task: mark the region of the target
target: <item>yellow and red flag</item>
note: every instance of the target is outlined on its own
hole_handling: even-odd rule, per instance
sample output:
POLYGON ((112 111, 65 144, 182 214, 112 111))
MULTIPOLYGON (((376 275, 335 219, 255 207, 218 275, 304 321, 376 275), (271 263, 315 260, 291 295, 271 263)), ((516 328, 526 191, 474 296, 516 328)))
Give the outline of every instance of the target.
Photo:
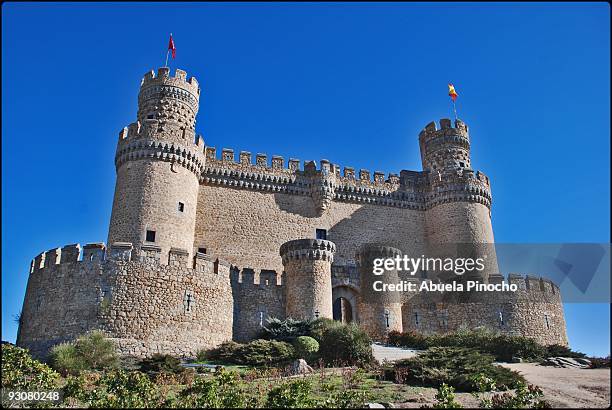
POLYGON ((453 102, 455 101, 458 95, 453 85, 449 83, 448 85, 449 91, 448 95, 450 96, 453 102))

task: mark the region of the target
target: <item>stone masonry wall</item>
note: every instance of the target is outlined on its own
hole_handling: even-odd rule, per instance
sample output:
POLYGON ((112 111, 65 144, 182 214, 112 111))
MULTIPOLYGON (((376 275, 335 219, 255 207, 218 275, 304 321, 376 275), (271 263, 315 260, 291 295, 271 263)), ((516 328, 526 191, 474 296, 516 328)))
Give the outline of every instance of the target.
POLYGON ((424 213, 416 210, 357 203, 332 202, 329 208, 319 217, 311 197, 271 192, 264 192, 228 187, 201 185, 199 196, 194 246, 205 248, 211 253, 225 257, 233 264, 244 267, 259 267, 280 272, 284 269, 278 252, 282 244, 290 240, 305 238, 314 238, 316 229, 328 229, 328 238, 338 246, 334 259, 339 265, 354 260, 355 250, 363 243, 384 241, 395 247, 421 255, 424 248, 424 213))
POLYGON ((174 265, 162 265, 147 257, 139 258, 135 251, 134 260, 130 260, 130 251, 123 248, 111 258, 104 260, 104 248, 91 258, 84 252, 84 260, 77 260, 78 252, 71 252, 74 247, 68 247, 60 263, 51 262, 52 256, 61 252, 54 250, 36 258, 30 275, 19 332, 18 345, 28 348, 37 356, 45 356, 52 345, 75 338, 90 330, 100 329, 116 342, 121 353, 141 357, 160 352, 184 356, 194 356, 198 350, 215 346, 223 341, 232 339, 233 301, 229 264, 218 260, 214 262, 196 260, 195 269, 190 268, 184 252, 173 254, 174 265))
MULTIPOLYGON (((426 293, 406 294, 402 308, 403 331, 413 330, 425 334, 444 333, 466 328, 484 327, 496 332, 529 337, 545 345, 555 344, 568 345, 563 307, 559 288, 549 280, 510 274, 507 282, 519 284, 518 292, 481 292, 450 294, 430 292, 426 293)), ((493 275, 491 283, 501 283, 502 277, 498 275, 493 275)))
POLYGON ((267 319, 272 317, 281 319, 285 318, 285 307, 286 301, 284 284, 276 271, 264 271, 257 274, 259 280, 255 281, 255 271, 251 269, 244 269, 240 271, 236 269, 232 274, 232 286, 234 302, 234 315, 233 332, 234 340, 244 342, 257 338, 267 319))

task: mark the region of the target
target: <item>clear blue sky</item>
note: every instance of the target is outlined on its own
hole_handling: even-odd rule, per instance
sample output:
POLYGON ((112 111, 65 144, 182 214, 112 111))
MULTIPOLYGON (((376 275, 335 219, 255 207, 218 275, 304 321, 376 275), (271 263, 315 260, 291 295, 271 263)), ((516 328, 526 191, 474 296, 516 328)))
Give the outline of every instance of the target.
MULTIPOLYGON (((21 309, 30 260, 39 252, 74 242, 106 241, 115 177, 113 160, 118 132, 135 119, 140 78, 148 70, 163 65, 169 32, 173 32, 178 56, 172 63, 197 76, 203 88, 196 129, 204 135, 207 145, 307 159, 325 158, 345 166, 398 173, 401 169, 421 169, 417 134, 429 121, 453 115, 445 84, 452 81, 458 90, 458 114, 471 126, 473 165, 491 177, 494 200, 493 223, 497 242, 610 242, 610 8, 606 3, 578 4, 198 4, 54 4, 3 3, 2 12, 2 339, 14 341, 17 330, 13 318, 21 309)), ((571 346, 591 354, 609 355, 610 305, 565 304, 571 346)))

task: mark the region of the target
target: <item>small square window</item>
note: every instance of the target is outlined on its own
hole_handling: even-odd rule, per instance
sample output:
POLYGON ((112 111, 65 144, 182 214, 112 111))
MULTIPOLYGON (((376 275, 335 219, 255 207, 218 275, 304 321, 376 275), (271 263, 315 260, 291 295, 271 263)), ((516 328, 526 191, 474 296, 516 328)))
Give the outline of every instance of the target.
POLYGON ((180 212, 184 212, 184 203, 180 202, 178 204, 178 211, 180 212))
POLYGON ((156 231, 147 230, 146 232, 146 236, 145 240, 148 242, 155 242, 156 231))
POLYGON ((147 117, 147 119, 154 119, 154 114, 148 114, 147 117))
POLYGON ((206 254, 206 248, 200 247, 198 249, 198 253, 206 254))
POLYGON ((316 229, 316 239, 325 240, 327 239, 327 231, 324 229, 316 229))

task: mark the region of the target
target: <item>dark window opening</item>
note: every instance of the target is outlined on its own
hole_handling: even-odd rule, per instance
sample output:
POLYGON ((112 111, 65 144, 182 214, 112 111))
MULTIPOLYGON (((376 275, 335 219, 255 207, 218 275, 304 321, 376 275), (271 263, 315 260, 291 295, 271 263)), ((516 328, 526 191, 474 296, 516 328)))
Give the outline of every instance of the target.
POLYGON ((200 247, 198 249, 198 253, 206 254, 206 248, 200 247))
POLYGON ((460 167, 465 167, 465 163, 464 162, 460 162, 459 161, 460 167))
POLYGON ((184 203, 180 202, 178 204, 178 211, 180 212, 184 212, 184 203))
POLYGON ((147 119, 154 119, 154 114, 148 114, 147 117, 147 119))
POLYGON ((155 231, 147 230, 146 232, 146 236, 145 240, 148 242, 155 242, 155 237, 156 233, 155 231))
POLYGON ((327 230, 323 229, 316 229, 316 239, 325 240, 327 239, 327 230))

